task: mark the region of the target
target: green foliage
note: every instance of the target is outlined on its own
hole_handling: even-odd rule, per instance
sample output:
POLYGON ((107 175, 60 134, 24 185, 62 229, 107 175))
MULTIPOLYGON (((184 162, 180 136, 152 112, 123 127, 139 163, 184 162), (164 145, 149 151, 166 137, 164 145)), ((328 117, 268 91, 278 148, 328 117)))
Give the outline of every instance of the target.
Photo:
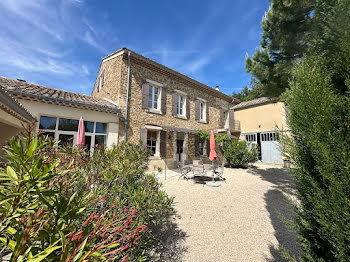
POLYGON ((229 166, 233 168, 246 168, 248 164, 249 163, 254 162, 257 160, 258 156, 258 152, 257 148, 255 144, 247 145, 246 141, 242 141, 234 139, 225 142, 222 148, 223 154, 229 166))
POLYGON ((251 81, 251 86, 249 89, 247 86, 243 87, 242 91, 239 93, 233 92, 232 97, 236 98, 242 102, 252 100, 256 98, 263 97, 264 95, 263 91, 261 87, 255 80, 251 81))
POLYGON ((210 133, 208 131, 202 130, 198 130, 196 134, 199 138, 200 141, 202 142, 208 140, 209 140, 210 136, 210 133))
MULTIPOLYGON (((129 258, 134 260, 135 247, 146 228, 143 223, 147 217, 144 211, 139 213, 138 208, 145 208, 140 203, 147 200, 144 195, 140 202, 130 201, 123 196, 113 197, 102 193, 115 186, 109 178, 110 174, 107 164, 116 164, 115 158, 121 161, 114 171, 125 173, 117 177, 122 177, 123 187, 128 188, 137 179, 141 179, 145 171, 145 163, 147 156, 142 155, 141 146, 134 146, 122 144, 120 149, 113 149, 119 152, 127 153, 133 163, 126 163, 119 154, 115 155, 106 150, 96 151, 96 155, 100 154, 100 166, 90 163, 94 157, 90 158, 89 153, 80 148, 57 148, 57 144, 42 136, 38 137, 34 136, 30 132, 24 137, 12 138, 9 145, 5 149, 8 162, 5 169, 0 169, 0 245, 3 251, 12 253, 10 261, 91 261, 113 259, 124 261, 129 258), (108 162, 104 162, 102 152, 109 154, 108 162), (94 165, 95 169, 86 169, 94 165), (112 185, 107 186, 107 182, 112 185)), ((150 187, 145 191, 148 196, 152 196, 152 191, 157 189, 158 184, 156 180, 145 175, 145 182, 150 187)), ((164 192, 160 192, 157 197, 163 197, 171 202, 164 192)), ((135 200, 139 195, 134 190, 135 200)))
POLYGON ((298 0, 292 1, 274 0, 270 0, 271 5, 263 20, 261 25, 263 32, 260 44, 261 48, 256 50, 252 57, 246 57, 246 71, 252 74, 253 82, 252 88, 250 92, 245 89, 242 93, 243 97, 247 97, 249 93, 249 99, 242 99, 247 100, 263 96, 274 97, 278 97, 288 86, 288 82, 292 68, 307 51, 312 37, 312 14, 315 0, 298 0))
POLYGON ((149 254, 146 253, 159 244, 159 239, 157 233, 172 219, 175 212, 173 208, 173 199, 167 196, 166 192, 160 189, 160 184, 153 174, 146 174, 148 163, 149 151, 141 144, 136 144, 126 142, 122 142, 108 150, 103 148, 95 151, 93 156, 80 169, 82 179, 88 174, 89 179, 93 179, 94 191, 94 195, 101 196, 107 195, 107 201, 112 202, 117 201, 118 205, 114 208, 121 211, 127 206, 137 208, 138 213, 135 219, 137 226, 145 225, 150 229, 141 236, 138 245, 134 247, 131 251, 130 259, 137 262, 149 254))
POLYGON ((215 137, 215 142, 221 144, 222 144, 229 140, 230 139, 228 134, 217 134, 215 137))
POLYGON ((349 178, 350 162, 350 100, 348 95, 350 75, 349 61, 350 53, 350 30, 349 26, 350 0, 341 1, 317 1, 315 13, 316 28, 317 36, 311 47, 311 52, 293 71, 293 77, 290 83, 290 89, 284 96, 288 109, 288 122, 292 135, 284 145, 291 161, 296 166, 292 170, 295 177, 298 199, 296 223, 300 239, 300 245, 304 252, 301 261, 349 261, 350 253, 350 222, 350 182, 349 178))

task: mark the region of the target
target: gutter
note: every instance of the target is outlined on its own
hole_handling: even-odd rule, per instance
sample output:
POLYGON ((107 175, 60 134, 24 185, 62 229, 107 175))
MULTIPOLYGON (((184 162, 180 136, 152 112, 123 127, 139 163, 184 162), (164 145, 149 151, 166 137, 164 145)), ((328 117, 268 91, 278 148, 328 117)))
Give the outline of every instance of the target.
POLYGON ((127 80, 127 87, 126 104, 125 116, 124 129, 124 141, 127 141, 127 134, 128 116, 128 105, 129 101, 130 83, 130 54, 131 54, 129 49, 128 52, 128 63, 127 80))

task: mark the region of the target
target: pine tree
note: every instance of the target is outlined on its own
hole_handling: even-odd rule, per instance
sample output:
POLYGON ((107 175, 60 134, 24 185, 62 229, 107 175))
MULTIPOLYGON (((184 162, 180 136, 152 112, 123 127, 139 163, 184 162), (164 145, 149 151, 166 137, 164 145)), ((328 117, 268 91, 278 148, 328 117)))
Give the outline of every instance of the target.
MULTIPOLYGON (((307 51, 312 38, 311 27, 312 17, 314 6, 314 0, 270 0, 271 5, 264 17, 261 25, 263 30, 262 39, 260 45, 260 49, 257 49, 251 58, 247 55, 246 62, 246 71, 250 73, 257 84, 261 86, 262 95, 267 96, 278 96, 285 91, 288 85, 288 81, 290 77, 291 69, 303 56, 307 51)), ((257 89, 254 84, 252 90, 257 89)))

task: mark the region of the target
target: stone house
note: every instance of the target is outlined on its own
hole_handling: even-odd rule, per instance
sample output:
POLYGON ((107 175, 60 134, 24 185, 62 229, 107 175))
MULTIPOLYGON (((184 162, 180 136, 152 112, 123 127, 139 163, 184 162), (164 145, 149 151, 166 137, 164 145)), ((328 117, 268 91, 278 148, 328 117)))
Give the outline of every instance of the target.
POLYGON ((152 152, 150 170, 158 167, 165 168, 174 168, 178 162, 189 163, 193 160, 201 157, 206 158, 209 152, 208 147, 210 143, 200 141, 196 135, 198 130, 214 131, 216 133, 226 133, 232 136, 239 137, 240 129, 239 122, 235 119, 232 107, 240 101, 219 91, 218 87, 214 88, 208 86, 130 50, 123 48, 103 58, 91 96, 102 99, 106 98, 116 103, 125 119, 119 126, 119 139, 131 141, 142 140, 152 152))

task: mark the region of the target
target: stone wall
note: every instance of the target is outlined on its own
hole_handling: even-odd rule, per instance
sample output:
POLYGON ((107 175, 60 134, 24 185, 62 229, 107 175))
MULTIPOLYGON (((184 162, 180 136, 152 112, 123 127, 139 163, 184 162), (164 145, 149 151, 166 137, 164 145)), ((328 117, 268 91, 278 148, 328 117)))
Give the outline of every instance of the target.
MULTIPOLYGON (((130 83, 129 105, 127 135, 129 141, 138 141, 140 138, 140 129, 147 125, 152 125, 167 126, 192 130, 204 130, 216 132, 219 128, 220 122, 220 110, 223 108, 228 109, 232 104, 228 101, 222 98, 220 94, 216 96, 211 93, 206 89, 187 80, 183 80, 178 76, 161 68, 148 63, 132 55, 131 60, 130 83), (166 114, 151 113, 142 108, 142 85, 146 79, 162 84, 166 91, 166 114), (187 98, 190 102, 190 115, 189 119, 178 118, 172 115, 172 94, 176 89, 187 94, 187 98), (206 100, 209 111, 209 123, 201 123, 195 120, 195 100, 199 98, 206 100)), ((106 97, 116 102, 120 106, 123 115, 125 114, 127 85, 127 74, 128 64, 127 55, 122 55, 102 63, 95 85, 93 96, 102 98, 106 97), (104 84, 101 91, 97 93, 98 78, 104 70, 104 84)), ((176 133, 167 131, 167 142, 166 159, 167 163, 173 163, 175 159, 176 139, 176 133)), ((194 151, 194 135, 189 133, 188 140, 188 155, 187 160, 190 161, 196 158, 194 151)), ((124 133, 124 124, 120 123, 119 139, 123 139, 124 133)))

